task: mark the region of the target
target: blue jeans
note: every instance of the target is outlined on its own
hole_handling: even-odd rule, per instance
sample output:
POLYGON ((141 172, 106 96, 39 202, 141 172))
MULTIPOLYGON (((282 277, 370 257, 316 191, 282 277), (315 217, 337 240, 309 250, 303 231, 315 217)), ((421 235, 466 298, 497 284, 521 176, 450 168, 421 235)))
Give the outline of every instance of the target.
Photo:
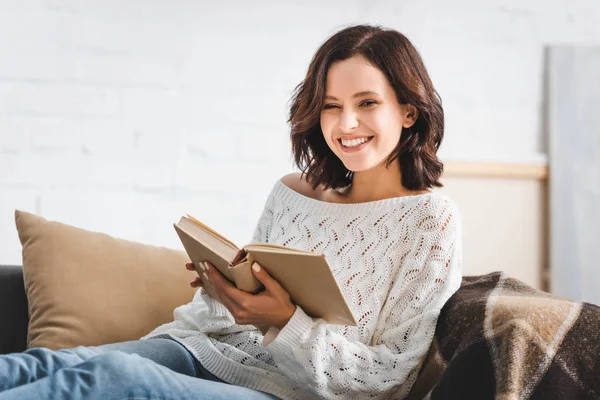
POLYGON ((204 369, 182 345, 172 339, 155 338, 146 340, 125 342, 94 347, 78 347, 71 349, 54 351, 43 348, 34 348, 21 353, 0 355, 0 400, 25 399, 173 399, 242 399, 271 400, 277 398, 269 394, 259 391, 227 384, 204 369))

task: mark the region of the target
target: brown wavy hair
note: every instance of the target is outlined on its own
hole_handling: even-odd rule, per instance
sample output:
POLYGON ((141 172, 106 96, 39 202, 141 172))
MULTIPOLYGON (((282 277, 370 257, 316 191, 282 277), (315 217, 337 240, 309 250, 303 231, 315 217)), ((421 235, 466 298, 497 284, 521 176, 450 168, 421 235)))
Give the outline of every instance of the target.
POLYGON ((408 190, 423 190, 442 186, 439 179, 443 171, 443 165, 436 155, 443 138, 444 126, 444 115, 440 97, 434 88, 418 51, 404 35, 394 30, 370 25, 356 25, 341 30, 324 42, 314 55, 305 78, 295 89, 291 101, 288 121, 291 127, 292 150, 295 162, 315 190, 320 184, 327 188, 337 188, 349 186, 352 181, 352 172, 347 169, 326 143, 320 124, 320 117, 324 102, 327 71, 333 63, 361 55, 382 71, 393 88, 400 104, 410 104, 418 110, 418 118, 411 128, 402 130, 399 143, 386 161, 386 168, 398 158, 402 179, 402 185, 408 190))

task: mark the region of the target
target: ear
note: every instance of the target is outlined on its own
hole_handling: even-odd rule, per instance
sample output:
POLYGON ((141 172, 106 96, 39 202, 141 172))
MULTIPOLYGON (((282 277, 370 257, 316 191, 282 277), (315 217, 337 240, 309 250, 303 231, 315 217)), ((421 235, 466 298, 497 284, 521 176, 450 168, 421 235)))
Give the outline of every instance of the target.
POLYGON ((408 128, 412 126, 417 121, 419 114, 419 112, 417 108, 410 104, 405 104, 407 105, 404 105, 403 113, 404 119, 403 126, 404 128, 408 128))

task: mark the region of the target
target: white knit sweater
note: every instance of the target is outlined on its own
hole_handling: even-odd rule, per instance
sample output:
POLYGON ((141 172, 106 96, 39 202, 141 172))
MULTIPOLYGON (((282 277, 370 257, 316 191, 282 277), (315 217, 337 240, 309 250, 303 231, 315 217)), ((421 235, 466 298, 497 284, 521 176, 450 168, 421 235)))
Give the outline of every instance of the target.
POLYGON ((401 399, 408 394, 431 343, 440 309, 459 287, 461 280, 461 228, 459 212, 451 200, 437 192, 356 204, 340 204, 324 202, 301 195, 278 180, 268 198, 252 241, 280 244, 296 248, 311 250, 325 255, 358 322, 356 327, 331 325, 308 316, 299 307, 286 326, 266 344, 262 335, 254 326, 236 324, 232 316, 224 306, 198 290, 192 302, 174 310, 174 321, 161 326, 143 338, 167 334, 186 346, 207 370, 228 383, 264 391, 284 399, 327 398, 334 399, 401 399))

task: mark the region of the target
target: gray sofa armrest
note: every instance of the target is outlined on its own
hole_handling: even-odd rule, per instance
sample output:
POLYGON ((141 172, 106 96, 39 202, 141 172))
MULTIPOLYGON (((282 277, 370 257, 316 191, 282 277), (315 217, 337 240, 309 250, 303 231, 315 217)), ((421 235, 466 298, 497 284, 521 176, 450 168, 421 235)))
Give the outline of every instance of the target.
POLYGON ((4 354, 22 351, 26 349, 26 342, 28 323, 28 306, 27 299, 24 287, 23 272, 20 266, 0 266, 0 354, 4 354))

